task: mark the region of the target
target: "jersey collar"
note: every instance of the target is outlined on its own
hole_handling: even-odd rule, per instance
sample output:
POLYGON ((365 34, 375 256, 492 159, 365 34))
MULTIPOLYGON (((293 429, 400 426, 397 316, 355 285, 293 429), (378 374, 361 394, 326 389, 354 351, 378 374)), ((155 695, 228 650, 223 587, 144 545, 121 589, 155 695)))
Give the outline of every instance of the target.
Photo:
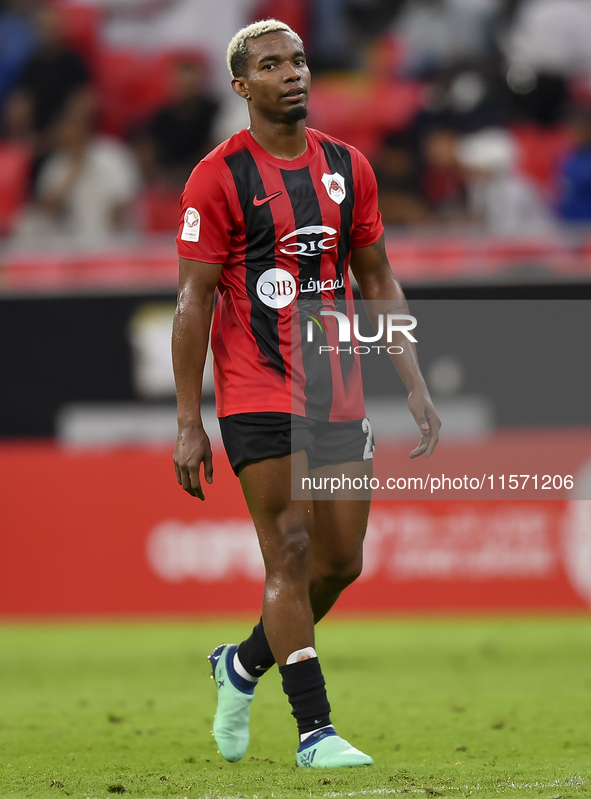
POLYGON ((314 154, 316 147, 316 143, 308 128, 306 128, 306 137, 308 146, 306 151, 296 159, 290 160, 274 157, 260 146, 246 128, 241 131, 243 140, 246 145, 256 157, 262 158, 272 164, 284 170, 296 170, 308 165, 314 154))

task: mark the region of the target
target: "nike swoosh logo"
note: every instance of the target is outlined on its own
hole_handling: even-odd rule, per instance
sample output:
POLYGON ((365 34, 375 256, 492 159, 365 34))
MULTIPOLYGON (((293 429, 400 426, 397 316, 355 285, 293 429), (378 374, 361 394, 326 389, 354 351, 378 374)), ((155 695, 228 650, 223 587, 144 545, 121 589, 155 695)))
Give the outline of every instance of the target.
POLYGON ((262 205, 281 195, 284 192, 278 191, 271 195, 264 197, 260 199, 256 196, 253 200, 253 204, 257 207, 262 205))

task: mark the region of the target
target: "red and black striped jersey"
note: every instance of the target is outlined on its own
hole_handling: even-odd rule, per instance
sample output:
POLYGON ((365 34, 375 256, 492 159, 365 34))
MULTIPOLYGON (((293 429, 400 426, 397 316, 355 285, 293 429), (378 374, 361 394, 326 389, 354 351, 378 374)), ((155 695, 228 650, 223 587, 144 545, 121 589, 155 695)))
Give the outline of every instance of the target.
POLYGON ((182 214, 177 241, 179 255, 185 259, 223 265, 212 331, 218 416, 259 411, 287 412, 322 420, 345 421, 365 416, 359 357, 349 345, 338 346, 337 319, 323 316, 324 325, 314 325, 314 334, 325 338, 309 344, 309 323, 320 307, 353 314, 353 297, 348 274, 351 249, 373 245, 383 232, 374 173, 365 158, 352 147, 312 129, 306 129, 308 148, 302 156, 291 161, 275 158, 259 146, 247 130, 240 131, 210 153, 194 168, 181 199, 182 214), (327 345, 321 356, 319 344, 327 345))

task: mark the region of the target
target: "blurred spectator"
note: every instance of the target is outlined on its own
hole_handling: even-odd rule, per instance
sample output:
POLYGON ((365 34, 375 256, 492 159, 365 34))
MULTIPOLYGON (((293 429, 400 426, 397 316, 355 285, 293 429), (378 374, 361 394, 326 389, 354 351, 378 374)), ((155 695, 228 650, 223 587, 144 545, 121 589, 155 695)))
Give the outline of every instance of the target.
POLYGON ((475 132, 483 128, 504 126, 509 120, 505 98, 497 89, 496 79, 483 69, 467 64, 458 64, 448 68, 435 71, 427 78, 427 88, 424 106, 414 123, 415 135, 420 139, 429 131, 435 128, 440 129, 454 130, 461 134, 475 132))
POLYGON ((27 14, 28 4, 22 0, 14 0, 10 2, 0 3, 0 108, 2 108, 6 98, 14 86, 24 65, 33 51, 34 45, 34 37, 33 28, 27 14))
POLYGON ((458 60, 471 59, 478 59, 486 54, 488 43, 486 26, 498 7, 498 0, 408 0, 395 24, 393 30, 401 39, 406 52, 403 68, 407 73, 420 75, 430 70, 448 66, 458 60))
POLYGON ((61 120, 55 129, 55 150, 47 159, 41 169, 36 184, 37 203, 24 214, 17 234, 24 239, 66 238, 70 242, 85 244, 99 243, 126 227, 126 213, 140 186, 139 170, 132 152, 119 141, 93 135, 92 125, 87 114, 71 113, 61 120))
POLYGON ((37 26, 38 42, 33 53, 25 65, 16 89, 9 99, 5 121, 6 131, 9 138, 31 144, 37 155, 44 155, 48 149, 48 131, 64 112, 67 106, 85 101, 84 96, 89 83, 89 74, 86 66, 77 54, 67 49, 64 43, 62 23, 58 9, 51 5, 42 5, 37 14, 37 26))
POLYGON ((571 132, 575 141, 574 149, 569 153, 560 171, 559 178, 559 191, 558 210, 561 218, 570 223, 591 223, 591 107, 576 111, 570 121, 571 132))
POLYGON ((317 0, 312 5, 312 33, 309 51, 310 64, 315 71, 350 69, 355 66, 355 50, 353 38, 348 24, 347 13, 347 0, 317 0))
POLYGON ((77 0, 81 2, 96 5, 103 9, 106 18, 102 33, 104 43, 110 48, 155 51, 188 49, 203 51, 211 62, 211 79, 215 93, 226 91, 229 97, 234 94, 231 89, 226 62, 226 52, 228 44, 235 32, 250 21, 250 13, 257 0, 77 0))
POLYGON ((195 164, 212 148, 212 132, 219 106, 218 102, 208 94, 205 68, 193 59, 186 58, 178 60, 174 72, 174 101, 159 111, 148 124, 144 134, 138 142, 137 150, 144 173, 148 181, 182 188, 195 164))
POLYGON ((105 22, 102 28, 102 40, 109 48, 154 51, 198 50, 203 53, 211 66, 209 73, 210 89, 222 102, 221 111, 217 119, 215 138, 220 142, 249 124, 246 103, 233 92, 226 62, 226 51, 229 42, 237 30, 249 23, 251 11, 257 0, 78 0, 100 6, 105 11, 105 22))
POLYGON ((464 217, 466 197, 466 188, 457 159, 458 135, 453 129, 437 128, 430 131, 425 137, 422 144, 423 173, 421 182, 424 195, 433 211, 441 222, 460 221, 464 217))
POLYGON ((517 148, 510 134, 500 129, 488 129, 465 137, 459 143, 457 153, 458 159, 465 173, 468 189, 468 205, 472 220, 483 226, 487 233, 500 236, 533 236, 552 232, 555 228, 554 220, 532 182, 518 173, 516 168, 517 148))
POLYGON ((515 115, 518 119, 530 120, 542 125, 552 125, 562 119, 568 100, 568 83, 574 76, 591 75, 591 4, 586 0, 523 0, 508 16, 509 24, 501 19, 497 27, 497 38, 507 63, 505 71, 507 85, 512 94, 512 104, 515 115))
POLYGON ((509 31, 512 30, 516 16, 519 12, 524 0, 499 0, 497 9, 491 20, 488 32, 491 47, 498 52, 505 52, 509 31))
POLYGON ((527 65, 510 65, 506 71, 506 82, 508 89, 509 107, 513 121, 517 122, 522 121, 533 122, 539 126, 550 127, 561 121, 564 115, 569 95, 569 86, 566 78, 558 74, 542 73, 537 73, 527 65))
POLYGON ((374 166, 379 192, 379 205, 385 225, 414 225, 432 221, 433 216, 422 195, 419 172, 412 150, 405 136, 396 134, 389 136, 380 155, 374 166))
POLYGON ((506 55, 510 65, 522 65, 530 67, 537 73, 548 73, 567 77, 581 73, 591 73, 591 4, 586 0, 524 0, 514 17, 514 23, 507 36, 506 43, 506 55))
POLYGON ((368 39, 373 39, 383 37, 384 31, 391 27, 393 21, 408 0, 349 0, 347 5, 350 23, 357 33, 368 39))

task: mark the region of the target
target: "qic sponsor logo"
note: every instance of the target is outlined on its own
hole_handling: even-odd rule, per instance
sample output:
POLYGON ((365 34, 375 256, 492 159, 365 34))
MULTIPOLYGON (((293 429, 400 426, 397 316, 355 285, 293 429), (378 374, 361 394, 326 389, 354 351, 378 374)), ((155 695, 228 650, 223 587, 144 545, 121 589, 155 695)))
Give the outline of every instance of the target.
POLYGON ((337 244, 336 233, 336 229, 326 226, 317 226, 313 225, 300 228, 288 234, 280 239, 280 243, 289 242, 280 250, 283 254, 310 257, 317 256, 324 251, 334 248, 337 244), (310 237, 305 241, 289 241, 295 237, 310 237))
MULTIPOLYGON (((390 354, 400 354, 404 351, 402 346, 392 344, 394 333, 401 333, 411 342, 416 343, 417 339, 409 332, 416 327, 417 321, 415 317, 407 314, 379 314, 377 318, 377 332, 370 336, 365 336, 359 332, 359 314, 353 314, 353 337, 362 344, 352 347, 347 347, 319 345, 319 354, 330 352, 354 352, 358 354, 370 354, 371 350, 379 352, 382 348, 390 354), (372 344, 385 339, 386 344, 372 344)), ((339 344, 352 342, 351 321, 347 315, 341 312, 330 310, 320 310, 320 317, 333 317, 337 320, 339 344)), ((309 314, 309 320, 307 324, 307 342, 313 342, 315 327, 326 330, 326 323, 317 316, 309 314)))

